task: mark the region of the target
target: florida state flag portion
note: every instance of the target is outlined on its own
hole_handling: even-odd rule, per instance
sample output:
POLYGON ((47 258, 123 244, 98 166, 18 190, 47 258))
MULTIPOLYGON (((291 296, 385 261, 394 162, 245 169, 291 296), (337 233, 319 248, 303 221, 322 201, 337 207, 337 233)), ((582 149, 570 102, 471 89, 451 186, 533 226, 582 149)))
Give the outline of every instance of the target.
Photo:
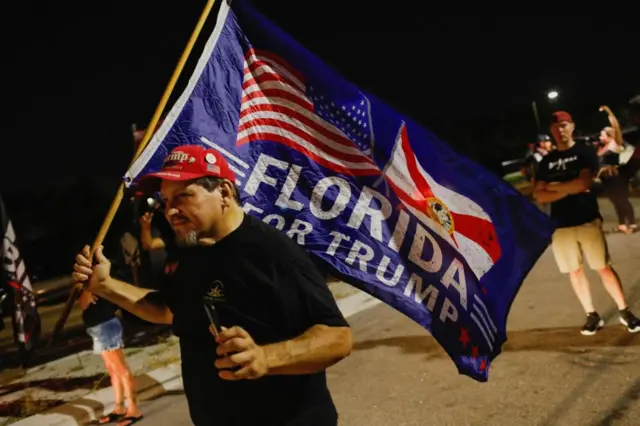
MULTIPOLYGON (((243 1, 221 4, 217 22, 188 85, 148 145, 124 176, 126 185, 134 185, 139 175, 159 170, 166 155, 178 145, 199 144, 218 150, 229 161, 242 195, 244 209, 290 236, 326 265, 330 273, 387 303, 426 328, 449 354, 461 373, 480 381, 488 380, 488 368, 505 343, 508 312, 523 280, 547 246, 553 231, 552 221, 506 183, 458 153, 427 130, 392 109, 371 94, 362 92, 243 1)), ((394 66, 373 61, 362 61, 363 66, 394 66)), ((411 75, 414 84, 420 84, 420 76, 411 75)))

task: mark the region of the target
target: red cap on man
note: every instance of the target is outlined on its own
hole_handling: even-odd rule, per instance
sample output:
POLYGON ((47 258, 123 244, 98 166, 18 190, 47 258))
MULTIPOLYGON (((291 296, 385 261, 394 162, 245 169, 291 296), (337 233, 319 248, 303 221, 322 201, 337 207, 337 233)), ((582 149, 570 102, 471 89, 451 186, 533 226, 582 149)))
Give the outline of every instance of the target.
POLYGON ((552 124, 564 122, 569 122, 573 123, 573 121, 572 117, 568 112, 564 111, 557 111, 552 114, 551 124, 552 122, 552 124))
POLYGON ((207 149, 200 145, 185 145, 174 148, 171 152, 165 159, 161 171, 148 174, 140 178, 136 186, 144 191, 158 191, 162 180, 183 181, 197 179, 202 177, 209 176, 227 179, 235 184, 235 176, 228 163, 224 157, 217 151, 212 149, 207 149))

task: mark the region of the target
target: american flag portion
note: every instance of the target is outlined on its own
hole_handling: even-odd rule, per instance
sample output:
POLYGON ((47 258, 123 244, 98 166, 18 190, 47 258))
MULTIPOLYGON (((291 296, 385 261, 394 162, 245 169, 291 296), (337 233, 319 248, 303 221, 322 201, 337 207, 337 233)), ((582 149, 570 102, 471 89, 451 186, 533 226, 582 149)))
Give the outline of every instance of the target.
POLYGON ((354 102, 347 104, 328 99, 316 88, 306 86, 305 77, 282 59, 271 53, 250 49, 245 53, 244 78, 237 141, 238 146, 255 141, 270 141, 283 144, 307 156, 317 163, 335 172, 354 176, 377 175, 382 172, 360 147, 370 148, 373 138, 368 110, 368 102, 364 96, 354 102))

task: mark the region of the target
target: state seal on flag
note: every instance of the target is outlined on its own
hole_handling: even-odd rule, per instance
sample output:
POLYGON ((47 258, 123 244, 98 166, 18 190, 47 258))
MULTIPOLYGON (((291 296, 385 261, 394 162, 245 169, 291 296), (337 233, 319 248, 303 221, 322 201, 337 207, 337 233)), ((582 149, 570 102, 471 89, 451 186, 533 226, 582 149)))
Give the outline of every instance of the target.
POLYGON ((428 216, 439 224, 451 235, 455 232, 455 224, 453 216, 451 212, 445 203, 437 197, 428 197, 426 200, 426 212, 428 216))

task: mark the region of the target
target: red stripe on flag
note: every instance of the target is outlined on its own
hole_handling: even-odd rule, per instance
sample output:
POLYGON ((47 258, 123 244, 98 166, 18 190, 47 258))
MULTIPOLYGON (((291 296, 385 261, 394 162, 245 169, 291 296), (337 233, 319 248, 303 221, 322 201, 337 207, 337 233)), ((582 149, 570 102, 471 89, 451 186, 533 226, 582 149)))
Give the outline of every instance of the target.
POLYGON ((313 105, 310 101, 302 99, 300 97, 281 89, 262 89, 256 92, 248 93, 243 92, 243 97, 240 103, 245 103, 252 99, 266 98, 273 97, 277 97, 291 101, 312 112, 313 112, 313 105))
POLYGON ((293 149, 307 156, 317 163, 329 169, 343 174, 355 176, 365 176, 378 175, 380 170, 370 169, 353 169, 341 166, 317 155, 294 141, 281 135, 268 132, 262 132, 258 135, 251 135, 238 139, 238 144, 241 145, 256 140, 280 143, 293 149))
POLYGON ((279 82, 294 89, 298 92, 300 90, 292 81, 285 76, 271 72, 265 72, 259 75, 254 77, 251 71, 253 70, 245 69, 245 75, 250 75, 251 77, 244 80, 242 89, 245 90, 254 85, 254 84, 259 85, 262 83, 271 82, 279 82))
POLYGON ((14 281, 8 281, 8 285, 18 290, 22 290, 22 286, 18 283, 14 281))
POLYGON ((263 104, 253 105, 249 108, 242 111, 240 115, 240 120, 256 112, 273 112, 278 113, 296 120, 327 138, 338 144, 348 147, 353 147, 354 145, 352 141, 330 130, 328 126, 310 118, 305 115, 286 106, 280 105, 276 103, 272 103, 268 104, 263 104))
POLYGON ((495 264, 501 256, 501 250, 493 224, 486 220, 474 216, 461 214, 451 211, 455 227, 455 231, 463 235, 467 238, 473 241, 485 250, 495 264))
MULTIPOLYGON (((305 141, 330 155, 339 159, 351 162, 359 162, 361 156, 356 154, 350 154, 338 151, 320 141, 299 127, 282 120, 270 118, 257 118, 247 123, 244 124, 238 128, 238 133, 256 126, 271 126, 285 130, 305 140, 305 141)), ((237 144, 242 146, 242 142, 238 141, 237 144)))
MULTIPOLYGON (((408 171, 412 180, 416 186, 419 193, 417 194, 410 194, 418 198, 425 199, 434 197, 433 191, 423 175, 419 171, 416 158, 410 146, 406 127, 403 123, 401 133, 401 143, 402 149, 405 155, 408 171)), ((420 210, 423 211, 429 207, 424 203, 420 210)))
MULTIPOLYGON (((286 61, 280 57, 276 55, 271 52, 262 50, 258 50, 250 48, 245 55, 246 60, 248 61, 252 55, 255 55, 259 60, 261 57, 266 59, 287 71, 300 81, 301 83, 305 84, 305 80, 304 75, 297 70, 286 61)), ((265 62, 266 66, 270 63, 265 62)))

